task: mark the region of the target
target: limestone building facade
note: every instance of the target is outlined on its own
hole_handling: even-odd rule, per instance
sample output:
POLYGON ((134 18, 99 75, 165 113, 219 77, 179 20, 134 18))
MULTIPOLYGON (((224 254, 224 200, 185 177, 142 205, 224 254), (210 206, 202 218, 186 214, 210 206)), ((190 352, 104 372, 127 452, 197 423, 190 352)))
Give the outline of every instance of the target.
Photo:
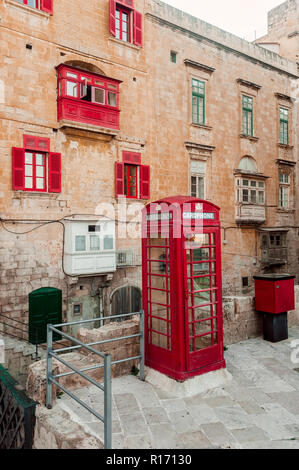
POLYGON ((298 68, 293 56, 285 58, 272 51, 250 43, 156 0, 94 0, 90 2, 62 0, 3 0, 0 6, 1 52, 0 102, 0 256, 1 262, 0 293, 0 315, 29 324, 43 305, 52 304, 63 320, 84 319, 139 309, 141 305, 141 268, 140 209, 152 200, 179 194, 192 195, 206 199, 221 207, 222 226, 223 290, 227 297, 225 324, 228 342, 258 334, 260 325, 252 304, 254 273, 285 270, 298 276, 296 204, 297 120, 293 97, 298 78, 298 68))

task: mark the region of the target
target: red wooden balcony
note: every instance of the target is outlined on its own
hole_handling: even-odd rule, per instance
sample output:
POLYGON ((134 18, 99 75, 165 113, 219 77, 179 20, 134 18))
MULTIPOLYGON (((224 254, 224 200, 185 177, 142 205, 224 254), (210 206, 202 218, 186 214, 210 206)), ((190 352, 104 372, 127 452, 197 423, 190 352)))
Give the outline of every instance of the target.
POLYGON ((119 130, 119 84, 122 82, 114 79, 61 64, 57 67, 58 75, 58 120, 62 126, 76 127, 75 123, 88 126, 93 128, 98 127, 100 132, 115 133, 119 130))

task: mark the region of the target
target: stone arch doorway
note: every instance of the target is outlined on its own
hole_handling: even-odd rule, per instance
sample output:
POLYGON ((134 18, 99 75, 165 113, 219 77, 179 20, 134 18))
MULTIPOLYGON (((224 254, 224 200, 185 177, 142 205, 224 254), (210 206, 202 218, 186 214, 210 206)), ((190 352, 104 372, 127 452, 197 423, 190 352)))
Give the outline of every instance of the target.
MULTIPOLYGON (((111 315, 116 315, 128 313, 132 313, 137 312, 141 310, 142 302, 141 290, 137 287, 129 285, 128 286, 124 286, 117 289, 112 293, 111 298, 111 315)), ((122 322, 122 319, 118 320, 122 322)))
MULTIPOLYGON (((47 340, 47 324, 58 324, 62 323, 62 291, 56 288, 46 287, 34 291, 29 294, 29 342, 32 344, 44 344, 47 340)), ((57 334, 53 334, 53 339, 56 341, 62 338, 57 334)))

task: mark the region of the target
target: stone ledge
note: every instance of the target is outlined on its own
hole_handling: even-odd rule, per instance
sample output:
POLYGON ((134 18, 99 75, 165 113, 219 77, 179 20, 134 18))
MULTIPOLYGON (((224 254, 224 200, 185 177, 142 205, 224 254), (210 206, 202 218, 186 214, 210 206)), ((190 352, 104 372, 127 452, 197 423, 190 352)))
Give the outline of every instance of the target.
POLYGON ((26 12, 37 15, 38 16, 46 18, 44 19, 49 19, 52 15, 37 8, 31 7, 27 5, 23 4, 20 3, 15 0, 5 0, 4 5, 11 5, 15 7, 23 9, 26 12))

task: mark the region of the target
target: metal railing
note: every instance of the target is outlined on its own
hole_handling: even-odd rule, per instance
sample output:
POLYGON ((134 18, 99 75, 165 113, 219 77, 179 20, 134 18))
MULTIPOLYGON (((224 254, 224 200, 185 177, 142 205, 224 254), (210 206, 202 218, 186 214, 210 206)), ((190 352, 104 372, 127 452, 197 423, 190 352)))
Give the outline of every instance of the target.
POLYGON ((3 330, 0 334, 6 335, 23 341, 29 344, 34 345, 36 349, 35 352, 35 359, 39 358, 38 349, 39 344, 37 342, 39 334, 42 330, 41 328, 37 327, 31 327, 31 335, 33 334, 34 338, 35 338, 34 342, 30 341, 29 334, 29 327, 28 323, 17 320, 6 316, 0 313, 0 325, 2 325, 8 329, 3 328, 3 330), (14 333, 11 333, 10 329, 14 329, 14 333), (14 326, 16 322, 18 326, 14 326), (20 329, 19 325, 23 325, 20 329), (22 332, 23 334, 18 333, 22 332), (25 327, 25 329, 22 328, 25 327))
POLYGON ((48 325, 47 338, 47 377, 46 400, 46 405, 48 409, 52 408, 53 401, 52 392, 52 383, 56 386, 104 423, 104 449, 112 449, 112 400, 111 367, 112 365, 134 360, 140 359, 140 379, 145 381, 144 360, 144 310, 138 312, 105 317, 101 317, 102 321, 112 320, 116 318, 126 318, 135 315, 140 315, 140 333, 98 341, 86 344, 58 329, 64 327, 95 322, 101 320, 98 318, 54 325, 48 325), (57 379, 68 376, 78 374, 90 383, 94 385, 104 393, 104 414, 103 416, 97 412, 58 382, 57 379), (99 345, 128 339, 136 337, 140 337, 140 354, 136 356, 113 361, 111 359, 111 354, 100 352, 91 346, 99 345), (76 367, 60 357, 58 353, 64 353, 78 350, 83 348, 103 359, 102 363, 80 369, 76 367), (54 352, 53 347, 53 332, 76 344, 77 345, 59 349, 54 352), (103 385, 84 373, 100 368, 104 368, 104 383, 103 385), (53 375, 53 358, 60 362, 72 371, 53 375))

